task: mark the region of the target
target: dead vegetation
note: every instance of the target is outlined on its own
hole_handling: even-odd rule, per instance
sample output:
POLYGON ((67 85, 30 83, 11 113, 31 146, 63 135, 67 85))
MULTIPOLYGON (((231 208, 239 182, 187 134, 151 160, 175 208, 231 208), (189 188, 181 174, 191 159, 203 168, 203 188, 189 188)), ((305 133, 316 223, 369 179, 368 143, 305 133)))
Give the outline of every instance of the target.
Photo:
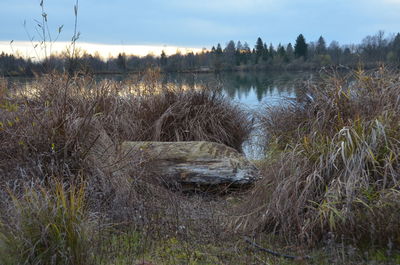
POLYGON ((225 98, 217 90, 188 88, 184 89, 159 84, 151 71, 147 76, 133 84, 106 80, 98 82, 88 77, 70 77, 62 75, 47 75, 34 80, 28 87, 3 84, 1 91, 0 125, 1 137, 0 168, 2 175, 11 175, 14 180, 19 175, 18 179, 40 176, 44 178, 56 175, 71 178, 83 173, 83 164, 95 139, 89 133, 101 130, 110 137, 113 144, 117 145, 122 141, 130 140, 137 141, 182 141, 205 140, 222 143, 240 150, 242 142, 246 140, 251 129, 251 125, 245 112, 225 98))
POLYGON ((264 178, 249 195, 247 200, 240 208, 241 217, 236 219, 236 228, 248 231, 263 231, 276 234, 287 242, 306 243, 313 246, 317 245, 331 235, 337 240, 359 245, 371 245, 387 246, 392 249, 400 247, 400 203, 399 152, 400 82, 399 75, 382 68, 369 74, 362 71, 353 72, 346 76, 334 74, 320 82, 312 82, 305 84, 304 89, 300 91, 296 100, 288 102, 285 106, 270 108, 260 114, 261 121, 269 137, 269 151, 262 170, 264 178))
MULTIPOLYGON (((139 80, 120 82, 105 80, 96 82, 95 78, 54 74, 38 77, 28 85, 12 84, 2 79, 0 91, 0 210, 0 263, 18 264, 22 263, 37 264, 105 264, 126 250, 114 249, 116 242, 109 239, 126 241, 126 234, 168 241, 171 236, 180 242, 193 237, 192 227, 207 227, 197 240, 209 240, 220 234, 213 232, 222 230, 213 202, 202 201, 201 196, 190 197, 167 190, 157 176, 151 176, 146 172, 147 160, 143 155, 135 153, 124 154, 119 152, 119 143, 129 140, 182 141, 205 140, 222 143, 240 150, 242 142, 247 138, 251 128, 246 112, 227 100, 215 89, 180 88, 159 84, 157 72, 150 71, 139 80), (77 206, 74 190, 82 190, 84 197, 78 197, 85 202, 77 206), (94 237, 98 238, 90 249, 80 248, 94 237), (109 257, 98 256, 108 246, 115 251, 109 252, 109 257), (71 221, 72 228, 67 222, 68 215, 79 220, 75 223, 71 221), (95 216, 86 223, 86 216, 95 216), (46 248, 50 244, 61 248, 46 248), (80 230, 88 232, 80 237, 80 230), (71 234, 68 229, 74 229, 75 235, 71 234), (29 252, 36 243, 38 247, 29 252), (15 249, 11 256, 9 249, 15 249)), ((140 253, 125 254, 127 265, 137 258, 140 253)))

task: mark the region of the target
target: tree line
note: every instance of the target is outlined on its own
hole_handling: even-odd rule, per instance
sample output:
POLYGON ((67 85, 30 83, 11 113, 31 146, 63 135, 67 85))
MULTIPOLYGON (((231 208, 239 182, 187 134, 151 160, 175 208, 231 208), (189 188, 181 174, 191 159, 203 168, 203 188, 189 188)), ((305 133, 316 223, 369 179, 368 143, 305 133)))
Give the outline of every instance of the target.
POLYGON ((224 48, 219 43, 210 49, 204 49, 196 54, 192 52, 183 54, 178 51, 174 55, 167 56, 164 51, 159 55, 150 54, 144 57, 121 53, 116 57, 102 59, 98 53, 92 55, 78 49, 75 59, 71 60, 66 53, 51 56, 41 61, 33 61, 20 56, 0 53, 0 74, 5 75, 30 75, 51 70, 56 71, 78 71, 86 73, 119 73, 144 71, 149 68, 159 67, 164 72, 200 72, 244 70, 276 70, 317 69, 324 66, 344 65, 350 67, 361 66, 365 68, 374 67, 383 63, 395 66, 400 66, 400 32, 386 37, 382 30, 374 35, 365 37, 360 44, 340 45, 337 41, 333 41, 328 45, 322 35, 315 41, 307 42, 302 33, 297 37, 293 46, 291 42, 286 45, 279 44, 275 46, 270 43, 269 45, 259 37, 252 48, 247 42, 229 41, 224 48))

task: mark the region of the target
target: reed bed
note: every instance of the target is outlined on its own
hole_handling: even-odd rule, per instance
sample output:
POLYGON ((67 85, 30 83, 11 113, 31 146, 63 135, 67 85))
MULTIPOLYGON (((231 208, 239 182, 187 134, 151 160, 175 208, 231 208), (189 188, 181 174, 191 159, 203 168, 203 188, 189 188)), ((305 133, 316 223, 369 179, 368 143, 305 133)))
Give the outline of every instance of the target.
POLYGON ((397 249, 400 245, 400 177, 399 173, 400 135, 400 80, 399 75, 382 68, 372 72, 356 71, 346 75, 332 74, 319 82, 307 82, 299 92, 295 100, 290 100, 285 106, 268 108, 260 113, 260 121, 268 136, 269 145, 266 159, 262 166, 263 178, 250 193, 245 203, 239 207, 240 216, 234 220, 237 230, 264 231, 277 234, 287 242, 296 242, 313 246, 317 245, 328 238, 368 246, 378 245, 397 249))

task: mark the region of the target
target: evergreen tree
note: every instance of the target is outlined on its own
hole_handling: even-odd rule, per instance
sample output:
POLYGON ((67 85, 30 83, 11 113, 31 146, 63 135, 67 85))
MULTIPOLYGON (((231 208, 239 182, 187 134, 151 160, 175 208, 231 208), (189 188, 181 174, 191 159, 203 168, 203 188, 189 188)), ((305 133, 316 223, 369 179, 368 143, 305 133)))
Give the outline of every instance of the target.
POLYGON ((242 45, 241 41, 238 41, 236 45, 236 47, 237 51, 241 51, 243 49, 243 45, 242 45))
POLYGON ((259 37, 258 37, 255 47, 256 58, 255 63, 257 64, 259 60, 259 58, 263 55, 264 51, 264 44, 261 38, 259 37))
POLYGON ((267 45, 265 42, 264 45, 262 55, 261 57, 263 61, 268 61, 269 57, 269 53, 268 50, 267 45))
POLYGON ((236 60, 235 59, 236 48, 235 45, 234 41, 231 40, 227 45, 224 50, 224 62, 230 67, 234 65, 236 60))
POLYGON ((296 58, 298 58, 303 57, 305 60, 307 57, 307 52, 308 46, 304 37, 301 33, 297 38, 296 41, 294 48, 294 54, 296 58))
POLYGON ((163 49, 162 51, 160 61, 161 67, 165 67, 167 64, 167 57, 163 49))
POLYGON ((277 50, 277 53, 279 57, 284 58, 286 57, 286 52, 284 47, 279 43, 277 50))
POLYGON ((263 46, 262 59, 263 61, 267 61, 269 58, 269 52, 266 44, 265 42, 263 46))
POLYGON ((251 61, 251 50, 247 42, 245 42, 243 46, 244 53, 243 54, 243 63, 246 64, 247 64, 250 59, 251 61))
POLYGON ((317 42, 316 49, 316 53, 317 55, 321 55, 326 54, 327 49, 326 48, 326 43, 323 37, 321 36, 320 36, 317 42))
POLYGON ((270 43, 269 50, 269 55, 272 59, 274 57, 276 52, 275 51, 274 47, 273 47, 272 43, 270 43))
POLYGON ((264 48, 264 44, 261 38, 259 37, 258 37, 255 48, 256 52, 259 56, 261 56, 264 48))
POLYGON ((251 53, 251 50, 248 43, 246 41, 243 46, 243 48, 246 52, 251 53))
POLYGON ((285 61, 289 62, 293 59, 294 55, 294 52, 293 47, 291 43, 289 43, 286 48, 286 52, 287 60, 285 61))
POLYGON ((244 49, 243 51, 243 46, 241 42, 242 41, 238 41, 236 47, 235 57, 236 61, 236 65, 240 65, 242 61, 243 55, 244 49))
POLYGON ((119 53, 117 59, 116 64, 117 62, 117 66, 123 71, 126 71, 127 69, 126 57, 125 53, 119 53))
POLYGON ((223 52, 220 44, 218 43, 215 51, 214 64, 214 68, 216 72, 219 72, 221 70, 222 66, 222 57, 221 59, 223 52))
POLYGON ((218 55, 222 55, 223 52, 221 47, 220 43, 217 44, 216 53, 218 55))
POLYGON ((236 49, 235 44, 233 40, 231 40, 231 42, 230 40, 224 50, 224 53, 232 53, 232 54, 234 53, 236 49))

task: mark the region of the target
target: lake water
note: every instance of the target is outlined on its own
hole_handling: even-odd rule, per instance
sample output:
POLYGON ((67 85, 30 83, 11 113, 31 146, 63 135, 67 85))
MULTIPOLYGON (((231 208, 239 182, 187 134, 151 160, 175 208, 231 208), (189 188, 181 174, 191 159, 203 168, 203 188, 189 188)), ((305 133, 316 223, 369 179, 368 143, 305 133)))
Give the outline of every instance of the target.
POLYGON ((281 73, 275 72, 270 73, 258 72, 228 72, 230 73, 212 74, 172 74, 164 76, 164 82, 192 86, 202 84, 213 86, 221 87, 224 94, 233 100, 248 107, 255 108, 261 104, 265 103, 275 105, 281 103, 283 98, 288 97, 294 97, 296 92, 295 85, 300 81, 309 77, 311 73, 303 73, 285 72, 281 73))

